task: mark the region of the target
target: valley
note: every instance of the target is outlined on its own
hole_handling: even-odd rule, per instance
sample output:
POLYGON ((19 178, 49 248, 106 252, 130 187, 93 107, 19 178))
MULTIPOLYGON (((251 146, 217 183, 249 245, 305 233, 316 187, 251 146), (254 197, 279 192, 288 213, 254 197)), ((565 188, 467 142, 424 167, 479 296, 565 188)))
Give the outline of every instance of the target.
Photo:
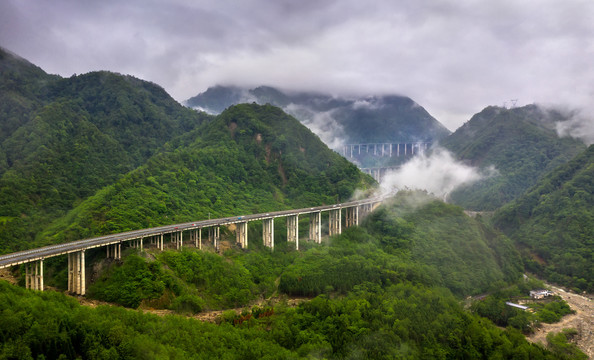
POLYGON ((289 92, 270 87, 215 87, 186 102, 202 112, 179 104, 159 85, 130 76, 101 70, 66 78, 48 74, 26 60, 0 48, 0 261, 9 261, 0 273, 0 358, 197 358, 286 359, 309 358, 427 358, 516 358, 549 359, 584 358, 571 339, 592 357, 592 302, 574 293, 592 293, 594 146, 557 134, 555 124, 569 120, 564 112, 533 105, 511 108, 488 106, 452 133, 409 97, 397 95, 350 97, 314 92, 289 92), (557 292, 578 314, 557 318, 569 312, 564 302, 543 306, 535 316, 505 305, 506 298, 524 296, 542 283, 522 280, 526 271, 575 292, 557 292), (360 170, 366 164, 391 168, 389 177, 411 176, 407 186, 388 188, 360 170), (43 262, 42 268, 13 263, 16 251, 43 262), (358 156, 363 144, 381 144, 381 156, 358 156), (428 178, 450 186, 445 194, 426 188, 428 178), (561 334, 548 342, 546 334, 560 331, 574 326, 578 333, 561 334), (493 294, 464 307, 465 299, 481 294, 493 294), (541 331, 530 334, 532 322, 546 320, 541 331), (455 182, 455 171, 471 173, 466 181, 455 182), (456 166, 428 168, 431 161, 456 166), (380 203, 372 198, 379 193, 385 196, 380 203), (64 293, 85 294, 76 299, 64 293), (425 169, 405 168, 412 163, 425 169))

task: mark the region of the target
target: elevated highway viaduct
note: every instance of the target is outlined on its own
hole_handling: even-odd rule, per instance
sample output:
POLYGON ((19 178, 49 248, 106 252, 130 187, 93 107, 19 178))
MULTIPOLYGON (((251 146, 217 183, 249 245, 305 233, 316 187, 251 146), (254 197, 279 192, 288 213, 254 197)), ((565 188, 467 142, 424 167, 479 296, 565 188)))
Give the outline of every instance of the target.
POLYGON ((322 213, 328 213, 328 236, 336 235, 342 233, 342 211, 345 211, 344 222, 345 228, 358 224, 360 218, 373 210, 383 200, 379 197, 351 202, 307 208, 229 217, 155 227, 102 236, 12 253, 0 256, 0 269, 25 264, 25 284, 28 289, 44 290, 43 263, 45 259, 63 255, 68 255, 68 292, 79 295, 85 295, 86 288, 85 277, 85 251, 94 248, 105 247, 107 258, 121 259, 122 245, 143 249, 146 240, 162 251, 164 247, 164 239, 168 238, 178 250, 183 247, 184 234, 196 248, 202 249, 202 229, 208 230, 208 239, 218 250, 220 239, 220 227, 235 224, 236 242, 243 248, 248 247, 248 223, 252 221, 263 221, 263 245, 274 249, 274 218, 286 217, 287 227, 287 241, 294 243, 299 250, 299 216, 309 215, 309 240, 320 243, 322 238, 322 213))

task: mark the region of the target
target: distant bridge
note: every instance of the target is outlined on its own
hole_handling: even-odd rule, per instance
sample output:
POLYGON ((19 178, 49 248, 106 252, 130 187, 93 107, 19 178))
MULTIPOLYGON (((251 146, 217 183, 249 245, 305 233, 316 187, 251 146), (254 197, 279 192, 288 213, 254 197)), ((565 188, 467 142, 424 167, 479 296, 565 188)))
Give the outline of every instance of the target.
POLYGON ((400 166, 396 166, 392 167, 386 167, 364 168, 359 168, 361 172, 365 173, 373 177, 373 179, 379 183, 380 183, 388 172, 393 171, 400 169, 400 166))
POLYGON ((431 142, 410 142, 408 143, 372 143, 350 144, 344 145, 342 153, 343 157, 353 158, 363 154, 369 154, 380 157, 390 157, 411 156, 425 151, 431 146, 431 142))
POLYGON ((322 233, 322 212, 329 212, 328 236, 342 233, 342 210, 345 210, 345 228, 359 224, 359 218, 372 211, 382 201, 381 197, 344 203, 299 209, 205 220, 150 228, 102 236, 13 253, 0 256, 0 269, 25 263, 25 281, 27 289, 44 290, 43 261, 48 258, 68 254, 68 292, 84 296, 86 291, 85 258, 85 250, 105 246, 107 258, 121 259, 122 245, 142 249, 146 246, 152 246, 164 250, 164 241, 168 240, 177 249, 182 249, 184 237, 198 249, 202 249, 202 229, 208 229, 208 239, 218 251, 220 239, 220 226, 236 225, 236 242, 244 249, 248 244, 248 222, 261 220, 263 224, 263 244, 270 248, 274 248, 274 218, 287 217, 287 241, 295 243, 296 249, 299 249, 298 221, 300 215, 309 215, 309 240, 321 243, 322 233))

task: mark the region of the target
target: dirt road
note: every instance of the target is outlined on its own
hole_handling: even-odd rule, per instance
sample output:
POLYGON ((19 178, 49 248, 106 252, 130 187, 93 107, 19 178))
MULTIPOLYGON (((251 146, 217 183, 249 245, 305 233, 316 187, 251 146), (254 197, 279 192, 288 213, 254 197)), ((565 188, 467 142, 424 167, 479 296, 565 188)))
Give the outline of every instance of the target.
POLYGON ((546 345, 546 337, 549 332, 559 332, 565 328, 573 328, 577 330, 578 334, 575 340, 576 345, 585 353, 589 356, 590 359, 594 359, 594 302, 591 295, 585 296, 567 292, 557 287, 551 286, 551 290, 557 295, 563 298, 576 313, 572 315, 568 315, 562 318, 560 322, 553 324, 543 324, 540 330, 528 337, 528 340, 536 343, 539 342, 546 345))

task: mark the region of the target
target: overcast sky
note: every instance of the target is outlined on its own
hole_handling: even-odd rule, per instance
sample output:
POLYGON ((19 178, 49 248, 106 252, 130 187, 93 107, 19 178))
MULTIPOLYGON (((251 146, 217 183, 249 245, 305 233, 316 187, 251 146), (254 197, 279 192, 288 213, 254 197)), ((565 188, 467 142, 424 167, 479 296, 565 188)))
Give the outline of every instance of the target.
POLYGON ((18 54, 51 73, 67 76, 98 70, 116 71, 158 83, 180 102, 216 84, 231 84, 247 86, 270 85, 286 89, 323 91, 338 95, 402 94, 411 97, 452 131, 486 106, 509 104, 511 99, 518 99, 518 104, 539 103, 590 106, 594 101, 594 0, 217 0, 194 1, 188 0, 71 0, 1 0, 0 5, 0 46, 18 54))

